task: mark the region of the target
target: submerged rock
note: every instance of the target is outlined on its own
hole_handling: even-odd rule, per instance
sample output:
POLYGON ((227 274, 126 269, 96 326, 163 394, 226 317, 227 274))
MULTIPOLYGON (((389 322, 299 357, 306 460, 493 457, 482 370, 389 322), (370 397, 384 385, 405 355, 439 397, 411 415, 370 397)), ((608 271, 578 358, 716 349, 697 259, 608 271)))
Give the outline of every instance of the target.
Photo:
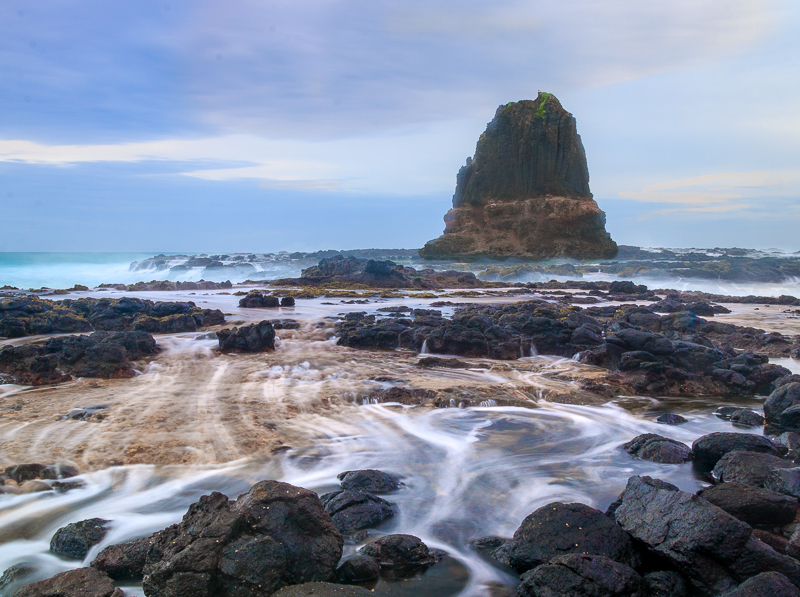
POLYGON ((521 574, 547 562, 556 556, 572 553, 601 555, 631 567, 636 567, 640 562, 640 557, 628 534, 602 512, 583 504, 576 503, 566 504, 555 502, 538 509, 524 519, 506 548, 510 565, 521 574))
POLYGON ((572 554, 555 557, 548 562, 522 575, 520 584, 516 592, 517 597, 651 597, 643 578, 633 569, 603 556, 572 554))
POLYGON ((311 582, 298 585, 289 586, 285 587, 273 594, 276 597, 370 597, 373 593, 362 587, 337 584, 326 582, 311 582))
POLYGON ((658 423, 666 424, 671 425, 677 425, 685 423, 687 421, 686 418, 680 415, 672 413, 664 413, 656 419, 658 423))
POLYGON ((615 257, 618 248, 605 229, 605 216, 593 199, 589 189, 589 176, 584 149, 576 128, 575 120, 550 93, 540 93, 537 99, 510 103, 499 107, 494 118, 480 138, 474 155, 458 173, 452 209, 445 215, 446 228, 442 236, 427 243, 419 254, 426 259, 487 257, 492 258, 513 256, 531 258, 569 257, 579 259, 615 257))
POLYGON ((77 559, 83 559, 93 546, 101 542, 107 534, 110 521, 98 518, 95 518, 69 524, 57 530, 50 542, 50 551, 57 554, 77 559))

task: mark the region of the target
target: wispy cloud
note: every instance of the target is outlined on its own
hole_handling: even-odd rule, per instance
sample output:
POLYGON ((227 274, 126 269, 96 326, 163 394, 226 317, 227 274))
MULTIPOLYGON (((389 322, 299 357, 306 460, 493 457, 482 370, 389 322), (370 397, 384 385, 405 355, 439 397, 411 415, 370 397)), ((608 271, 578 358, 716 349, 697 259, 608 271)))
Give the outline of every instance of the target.
POLYGON ((772 174, 763 172, 749 172, 747 173, 719 173, 649 185, 637 192, 628 191, 619 193, 620 198, 641 202, 657 204, 678 204, 690 207, 657 210, 638 216, 637 220, 642 221, 653 217, 667 215, 686 215, 706 213, 729 213, 749 208, 750 204, 733 202, 743 199, 743 192, 723 192, 738 189, 760 188, 778 185, 772 174))

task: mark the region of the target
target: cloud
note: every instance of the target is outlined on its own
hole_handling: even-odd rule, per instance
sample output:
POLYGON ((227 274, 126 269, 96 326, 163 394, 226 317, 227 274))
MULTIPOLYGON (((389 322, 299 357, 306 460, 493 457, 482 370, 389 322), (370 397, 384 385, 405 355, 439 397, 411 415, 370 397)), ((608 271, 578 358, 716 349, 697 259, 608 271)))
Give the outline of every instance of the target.
POLYGON ((659 210, 640 215, 635 219, 642 221, 660 216, 681 215, 689 215, 705 213, 725 213, 743 210, 749 208, 750 204, 727 204, 729 205, 710 206, 689 208, 667 209, 659 210))
POLYGON ((751 173, 723 173, 707 175, 650 185, 637 192, 628 191, 618 193, 621 198, 645 203, 678 204, 699 206, 692 209, 681 209, 663 210, 640 216, 639 220, 656 215, 730 211, 750 207, 743 204, 729 204, 730 201, 743 199, 742 193, 726 193, 720 191, 748 188, 761 188, 779 184, 770 173, 755 172, 751 173))

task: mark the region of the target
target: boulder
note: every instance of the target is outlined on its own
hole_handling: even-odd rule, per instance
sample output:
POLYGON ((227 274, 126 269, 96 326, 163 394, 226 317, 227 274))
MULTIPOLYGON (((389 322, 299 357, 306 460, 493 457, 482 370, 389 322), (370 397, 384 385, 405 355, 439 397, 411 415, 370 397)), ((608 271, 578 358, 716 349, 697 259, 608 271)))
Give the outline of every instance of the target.
POLYGON ((764 487, 781 494, 792 496, 796 498, 800 498, 800 467, 793 467, 791 468, 775 468, 770 471, 769 475, 763 483, 764 487))
POLYGON ((314 492, 275 481, 261 481, 233 502, 218 492, 205 496, 190 507, 182 522, 155 534, 147 554, 142 587, 148 597, 258 597, 271 594, 284 586, 326 580, 332 577, 342 554, 343 539, 326 512, 319 498, 314 492))
POLYGON ((774 390, 767 399, 764 404, 764 413, 768 422, 772 424, 789 430, 800 431, 800 426, 794 409, 800 405, 800 382, 792 382, 782 385, 774 390))
POLYGON ((280 300, 280 306, 283 307, 294 307, 296 303, 296 302, 295 298, 287 296, 286 297, 282 297, 280 300))
POLYGON ((714 466, 725 454, 736 450, 763 453, 778 456, 779 452, 775 444, 766 437, 752 434, 724 432, 718 432, 702 436, 693 443, 692 450, 697 460, 709 466, 714 466))
POLYGON ((517 597, 650 597, 647 586, 641 576, 633 569, 603 556, 595 555, 569 554, 555 557, 549 561, 523 574, 516 593, 517 597))
POLYGON ((363 469, 365 470, 348 471, 341 473, 337 476, 345 490, 361 491, 373 493, 387 493, 395 490, 400 487, 400 482, 397 476, 379 470, 371 469, 363 469))
POLYGON ((326 511, 331 517, 336 528, 342 533, 347 534, 363 529, 374 527, 384 520, 393 516, 394 512, 390 503, 383 499, 366 492, 358 491, 345 490, 322 495, 321 499, 326 511))
POLYGON ((687 421, 686 418, 680 415, 672 413, 665 413, 661 415, 655 420, 659 423, 671 425, 677 425, 685 423, 687 421))
POLYGON ((682 576, 678 573, 674 571, 656 571, 644 575, 644 580, 648 590, 649 597, 688 597, 688 590, 685 582, 682 576))
POLYGON ((337 584, 326 582, 311 582, 298 585, 287 586, 274 593, 272 597, 368 597, 374 594, 362 587, 337 584))
POLYGON ((239 328, 225 329, 217 331, 220 352, 262 352, 275 349, 275 332, 272 324, 268 321, 263 321, 257 324, 253 324, 239 328))
POLYGON ((643 460, 666 464, 678 464, 686 462, 692 459, 692 452, 690 448, 683 443, 655 434, 643 434, 624 444, 623 447, 627 452, 643 460))
POLYGON ((239 307, 246 308, 277 308, 280 304, 279 298, 271 295, 266 295, 261 291, 255 290, 250 292, 239 301, 239 307))
POLYGON ((735 450, 725 454, 716 464, 711 475, 719 482, 728 483, 732 482, 755 486, 762 486, 770 476, 773 470, 793 467, 794 463, 770 454, 735 450))
POLYGON ((798 502, 797 498, 780 494, 770 490, 737 483, 722 483, 699 491, 698 495, 739 519, 751 525, 783 526, 794 521, 798 507, 798 502))
POLYGON ((48 579, 26 585, 15 593, 15 597, 123 597, 124 593, 115 587, 114 581, 103 573, 92 568, 79 568, 58 574, 48 579))
POLYGON ((763 416, 750 409, 743 408, 733 412, 730 419, 733 424, 748 427, 755 427, 764 425, 765 420, 763 416))
POLYGON ((590 192, 585 153, 573 118, 552 94, 540 93, 536 100, 515 102, 500 106, 478 142, 474 155, 458 173, 452 209, 445 215, 446 228, 442 236, 427 243, 419 254, 426 259, 470 257, 517 257, 535 258, 568 257, 580 259, 613 257, 617 252, 617 246, 605 230, 605 214, 599 209, 590 192))
POLYGON ((50 542, 50 551, 59 555, 82 560, 93 546, 101 542, 107 533, 110 521, 98 518, 94 518, 74 523, 71 523, 57 530, 50 542))
POLYGON ((664 558, 681 573, 698 595, 715 595, 734 588, 738 581, 729 567, 738 558, 751 536, 751 527, 700 497, 681 491, 675 486, 657 479, 635 476, 630 478, 613 515, 617 523, 653 553, 664 558))
POLYGON ((342 563, 336 571, 336 575, 337 581, 346 584, 354 584, 361 583, 377 579, 380 575, 381 567, 377 560, 369 556, 356 554, 342 563))
POLYGON ((141 579, 142 577, 148 551, 153 541, 153 537, 146 537, 118 544, 109 545, 99 552, 95 560, 91 562, 91 566, 107 574, 112 578, 118 580, 141 579))
POLYGON ((774 572, 770 571, 761 573, 749 579, 730 592, 726 593, 724 597, 800 597, 800 591, 789 579, 779 572, 774 572))
POLYGON ((640 556, 627 533, 602 512, 583 504, 575 503, 566 504, 555 502, 538 509, 524 519, 507 548, 508 557, 510 565, 521 574, 547 562, 556 556, 572 553, 601 555, 634 568, 640 563, 640 556))
POLYGON ((388 570, 409 573, 426 568, 440 561, 444 554, 437 550, 430 550, 418 537, 402 534, 394 534, 381 537, 361 548, 358 553, 363 556, 369 556, 377 561, 382 571, 388 570))

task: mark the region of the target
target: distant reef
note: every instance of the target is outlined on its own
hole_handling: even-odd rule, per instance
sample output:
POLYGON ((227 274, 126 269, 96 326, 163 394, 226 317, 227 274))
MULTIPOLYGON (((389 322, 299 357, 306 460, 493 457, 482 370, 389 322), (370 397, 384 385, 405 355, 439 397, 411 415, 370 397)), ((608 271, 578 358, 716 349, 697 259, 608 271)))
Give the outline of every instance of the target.
POLYGON ((573 116, 563 108, 556 96, 540 92, 536 100, 527 100, 501 105, 477 143, 475 154, 458 173, 453 205, 444 218, 446 226, 443 235, 427 243, 419 254, 426 259, 460 259, 520 257, 530 259, 544 259, 562 257, 581 259, 614 258, 618 248, 605 229, 605 215, 594 200, 589 188, 589 175, 585 153, 573 116))

